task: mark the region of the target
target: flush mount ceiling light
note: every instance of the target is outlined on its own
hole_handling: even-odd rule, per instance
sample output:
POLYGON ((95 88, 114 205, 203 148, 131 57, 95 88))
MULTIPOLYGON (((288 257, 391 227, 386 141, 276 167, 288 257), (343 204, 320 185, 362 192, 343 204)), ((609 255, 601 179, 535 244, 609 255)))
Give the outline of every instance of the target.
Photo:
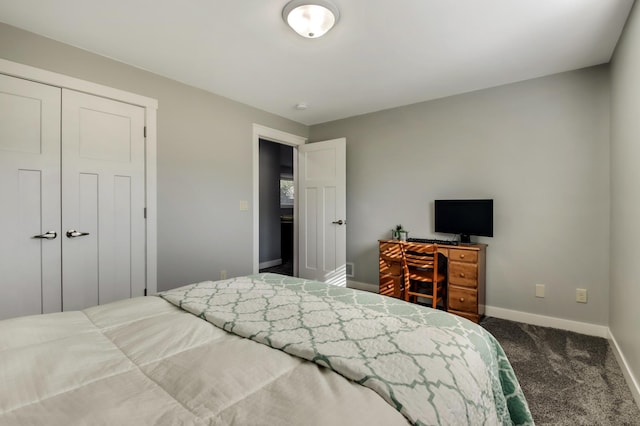
POLYGON ((339 12, 336 6, 329 1, 321 0, 292 0, 283 8, 283 18, 293 30, 303 37, 310 38, 316 38, 320 37, 330 30, 337 22, 339 18, 339 12))

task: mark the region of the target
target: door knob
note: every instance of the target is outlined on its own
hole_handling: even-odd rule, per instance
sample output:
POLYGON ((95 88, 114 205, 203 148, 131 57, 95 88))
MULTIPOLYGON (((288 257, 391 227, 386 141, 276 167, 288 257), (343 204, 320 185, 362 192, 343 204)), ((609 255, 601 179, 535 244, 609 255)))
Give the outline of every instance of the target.
POLYGON ((57 237, 57 233, 53 231, 49 231, 43 234, 33 236, 32 238, 41 239, 50 239, 48 240, 54 239, 57 237))
POLYGON ((340 225, 346 224, 346 219, 345 221, 341 220, 337 220, 339 221, 334 221, 331 223, 335 224, 340 225))
POLYGON ((85 232, 81 232, 71 229, 66 232, 66 236, 69 238, 74 238, 76 237, 89 235, 89 233, 85 232))

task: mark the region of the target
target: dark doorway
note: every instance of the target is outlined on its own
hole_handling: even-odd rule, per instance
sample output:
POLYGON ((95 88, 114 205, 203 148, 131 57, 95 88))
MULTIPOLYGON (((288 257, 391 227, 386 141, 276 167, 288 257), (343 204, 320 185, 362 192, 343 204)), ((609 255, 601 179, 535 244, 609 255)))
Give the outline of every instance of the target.
POLYGON ((294 149, 290 146, 260 139, 259 146, 259 271, 277 273, 292 276, 294 271, 293 241, 295 187, 294 183, 293 162, 294 149))

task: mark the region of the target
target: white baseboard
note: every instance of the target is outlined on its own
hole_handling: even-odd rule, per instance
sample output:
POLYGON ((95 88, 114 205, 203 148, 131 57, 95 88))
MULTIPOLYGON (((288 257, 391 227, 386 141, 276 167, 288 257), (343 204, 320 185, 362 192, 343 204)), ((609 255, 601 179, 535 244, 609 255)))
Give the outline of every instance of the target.
POLYGON ((635 400, 639 408, 640 406, 640 385, 638 381, 634 376, 613 334, 610 331, 608 339, 609 341, 615 356, 620 366, 626 381, 635 400))
POLYGON ((355 281, 351 280, 347 280, 347 288, 349 288, 361 290, 376 293, 378 293, 379 287, 379 285, 360 282, 355 281))
POLYGON ((563 319, 559 318, 540 315, 517 311, 501 308, 489 306, 485 306, 485 316, 494 317, 503 319, 535 325, 560 329, 587 335, 595 336, 605 338, 609 338, 609 328, 606 326, 563 319))
POLYGON ((260 263, 259 264, 259 269, 269 268, 269 267, 281 265, 282 263, 282 259, 276 259, 268 261, 260 263))

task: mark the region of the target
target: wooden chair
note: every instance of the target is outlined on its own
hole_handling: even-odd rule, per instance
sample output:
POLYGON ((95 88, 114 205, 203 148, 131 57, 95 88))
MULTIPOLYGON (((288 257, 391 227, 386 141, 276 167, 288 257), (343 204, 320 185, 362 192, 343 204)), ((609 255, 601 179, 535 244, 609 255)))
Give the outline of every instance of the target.
POLYGON ((386 241, 380 243, 379 257, 380 265, 380 293, 398 298, 402 298, 403 277, 403 260, 401 243, 397 241, 386 241))
POLYGON ((438 264, 438 248, 436 244, 431 245, 418 243, 406 243, 402 245, 402 251, 404 275, 404 299, 409 303, 413 297, 415 303, 417 303, 417 297, 419 297, 431 300, 431 307, 436 309, 439 302, 442 302, 442 308, 446 311, 446 276, 438 264))

